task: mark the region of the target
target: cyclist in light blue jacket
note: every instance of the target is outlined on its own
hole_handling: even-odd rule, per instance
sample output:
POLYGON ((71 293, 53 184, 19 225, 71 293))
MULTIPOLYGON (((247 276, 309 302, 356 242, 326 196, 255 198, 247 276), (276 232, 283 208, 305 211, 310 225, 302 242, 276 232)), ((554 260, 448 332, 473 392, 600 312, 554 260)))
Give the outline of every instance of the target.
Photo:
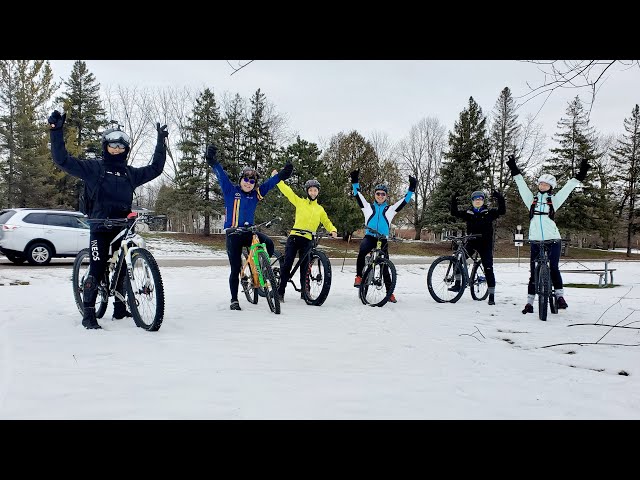
MULTIPOLYGON (((574 189, 579 186, 584 179, 590 166, 584 158, 581 162, 579 172, 564 185, 558 192, 554 193, 557 183, 556 179, 553 175, 545 173, 538 178, 538 191, 534 193, 530 191, 519 169, 516 164, 514 155, 509 155, 507 164, 516 183, 521 197, 529 211, 530 222, 529 231, 529 240, 558 240, 549 247, 550 272, 559 310, 568 308, 564 295, 562 278, 558 267, 561 251, 561 236, 554 220, 556 212, 566 200, 574 189)), ((534 271, 534 263, 539 251, 540 246, 531 244, 530 261, 530 273, 527 302, 521 313, 533 313, 533 304, 535 300, 534 271)))

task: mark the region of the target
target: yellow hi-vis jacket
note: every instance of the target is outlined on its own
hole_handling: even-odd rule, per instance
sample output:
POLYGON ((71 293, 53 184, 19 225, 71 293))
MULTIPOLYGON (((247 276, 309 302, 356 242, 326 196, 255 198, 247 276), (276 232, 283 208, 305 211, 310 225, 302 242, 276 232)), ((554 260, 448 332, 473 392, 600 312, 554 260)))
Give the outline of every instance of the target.
MULTIPOLYGON (((323 207, 317 203, 317 199, 312 201, 308 198, 302 198, 296 195, 290 187, 284 181, 280 181, 276 184, 279 189, 292 204, 296 207, 295 220, 293 227, 314 232, 315 233, 321 222, 328 232, 337 231, 329 219, 323 207)), ((311 235, 292 230, 289 235, 297 235, 311 240, 311 235)))

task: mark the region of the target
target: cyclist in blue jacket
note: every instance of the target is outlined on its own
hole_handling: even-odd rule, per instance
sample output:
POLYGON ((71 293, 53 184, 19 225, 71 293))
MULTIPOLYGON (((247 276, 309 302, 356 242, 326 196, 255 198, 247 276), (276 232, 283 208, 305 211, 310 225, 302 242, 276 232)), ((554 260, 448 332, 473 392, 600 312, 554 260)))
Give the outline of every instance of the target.
MULTIPOLYGON (((223 192, 225 208, 225 219, 224 228, 226 235, 226 247, 230 265, 229 285, 231 294, 230 310, 242 310, 238 301, 239 277, 242 266, 242 247, 251 245, 253 234, 249 232, 234 233, 237 227, 254 225, 254 215, 258 204, 279 181, 288 179, 293 171, 293 165, 289 162, 276 174, 258 186, 259 174, 251 167, 245 166, 242 170, 238 184, 232 184, 217 158, 217 146, 209 145, 206 152, 205 159, 214 171, 223 192)), ((274 243, 266 234, 259 232, 257 233, 261 243, 265 243, 270 257, 274 252, 274 243)))
MULTIPOLYGON (((395 215, 411 200, 418 181, 413 177, 409 175, 409 187, 407 193, 399 201, 392 205, 387 202, 388 188, 386 184, 377 184, 374 189, 375 201, 369 204, 359 189, 359 169, 351 172, 351 181, 354 196, 365 217, 366 225, 375 229, 382 234, 389 235, 391 222, 395 215)), ((377 240, 372 231, 367 229, 361 242, 356 265, 356 276, 354 282, 354 287, 360 287, 366 255, 375 248, 377 240)), ((387 270, 382 273, 387 291, 391 281, 387 270)), ((388 239, 382 239, 382 246, 388 258, 388 239)), ((388 300, 393 303, 398 301, 393 293, 388 300)))

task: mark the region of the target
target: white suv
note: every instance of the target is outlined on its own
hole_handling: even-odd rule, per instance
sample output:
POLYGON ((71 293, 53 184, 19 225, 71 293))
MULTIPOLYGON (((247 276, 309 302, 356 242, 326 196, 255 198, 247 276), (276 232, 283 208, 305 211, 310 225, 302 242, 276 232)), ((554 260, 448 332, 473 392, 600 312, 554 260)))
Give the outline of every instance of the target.
POLYGON ((33 265, 47 265, 53 257, 75 257, 80 250, 89 247, 89 225, 86 220, 86 216, 79 212, 65 210, 43 209, 15 208, 0 210, 0 252, 14 263, 21 264, 27 261, 33 265))

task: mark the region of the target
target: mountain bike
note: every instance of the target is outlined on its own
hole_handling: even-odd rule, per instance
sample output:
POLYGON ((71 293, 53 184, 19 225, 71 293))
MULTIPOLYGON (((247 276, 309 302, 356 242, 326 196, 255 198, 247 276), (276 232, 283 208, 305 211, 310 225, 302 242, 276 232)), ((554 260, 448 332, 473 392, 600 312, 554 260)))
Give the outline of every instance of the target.
MULTIPOLYGON (((165 300, 163 283, 158 265, 150 251, 146 249, 146 242, 135 230, 135 226, 143 218, 132 212, 126 219, 87 219, 91 223, 100 223, 109 228, 120 227, 121 231, 111 242, 109 248, 109 259, 103 278, 99 280, 96 302, 96 318, 102 318, 107 309, 109 297, 114 297, 128 305, 136 326, 149 331, 158 331, 162 324, 164 315, 165 300), (116 290, 118 280, 124 275, 125 296, 116 290)), ((74 298, 79 312, 84 315, 83 299, 84 283, 89 273, 91 252, 88 247, 79 252, 74 261, 72 279, 74 298)))
POLYGON ((558 314, 558 309, 555 294, 555 289, 552 284, 550 272, 550 263, 548 253, 549 246, 560 240, 547 240, 541 241, 531 240, 527 240, 526 243, 539 245, 539 249, 538 254, 534 261, 534 281, 535 291, 538 297, 538 301, 539 319, 543 321, 547 320, 547 308, 554 314, 558 314))
POLYGON ((395 266, 389 258, 388 251, 388 245, 382 246, 382 239, 394 240, 374 229, 365 225, 366 230, 373 232, 374 236, 377 240, 375 248, 369 252, 365 258, 365 264, 359 289, 359 297, 364 305, 383 307, 386 304, 393 293, 396 285, 397 275, 395 266))
POLYGON ((453 241, 454 249, 453 254, 440 256, 431 264, 427 276, 427 284, 430 295, 437 303, 456 303, 462 296, 467 286, 469 286, 471 295, 474 300, 481 301, 486 299, 489 293, 485 274, 480 257, 477 251, 470 255, 467 249, 468 240, 481 238, 481 233, 462 236, 446 236, 445 239, 453 241), (473 265, 470 276, 468 270, 467 259, 472 260, 473 265))
MULTIPOLYGON (((303 298, 308 305, 320 306, 324 303, 330 291, 332 275, 331 265, 328 256, 321 250, 318 244, 320 239, 331 235, 325 232, 313 232, 303 229, 293 228, 291 229, 303 233, 311 234, 312 238, 310 246, 301 258, 299 257, 297 261, 292 268, 289 281, 297 293, 301 292, 303 298), (302 265, 306 265, 306 270, 304 274, 304 284, 298 288, 293 280, 296 272, 302 265)), ((283 255, 279 255, 277 259, 271 264, 277 263, 278 272, 284 268, 284 263, 285 259, 283 255)), ((281 244, 286 244, 287 240, 281 240, 281 244)))
POLYGON ((264 296, 267 300, 270 310, 276 314, 280 314, 281 310, 279 299, 277 293, 278 282, 279 280, 271 266, 271 263, 265 243, 261 243, 257 233, 261 227, 268 227, 275 221, 279 220, 279 217, 257 225, 250 226, 236 227, 230 235, 239 234, 245 232, 252 232, 252 242, 250 247, 243 247, 242 254, 242 266, 240 274, 240 283, 247 299, 250 303, 254 304, 258 303, 259 296, 264 296))

